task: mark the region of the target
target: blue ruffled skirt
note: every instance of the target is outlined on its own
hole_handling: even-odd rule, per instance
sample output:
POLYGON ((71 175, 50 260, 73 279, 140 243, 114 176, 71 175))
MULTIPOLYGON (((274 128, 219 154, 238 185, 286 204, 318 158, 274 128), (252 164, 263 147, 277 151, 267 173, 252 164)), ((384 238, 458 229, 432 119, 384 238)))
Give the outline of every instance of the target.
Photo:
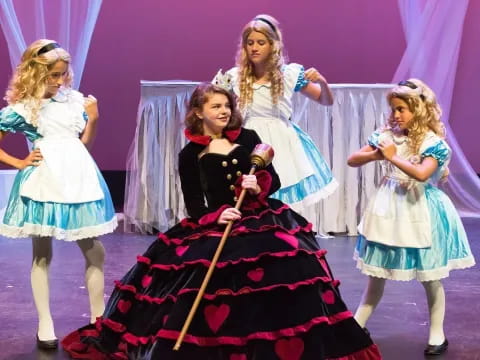
POLYGON ((314 174, 307 177, 295 184, 287 187, 283 187, 270 196, 277 199, 285 203, 292 204, 302 202, 307 206, 327 197, 337 189, 338 184, 334 177, 330 168, 310 136, 306 133, 296 124, 292 122, 292 126, 301 142, 304 151, 311 165, 314 170, 314 174))
POLYGON ((103 199, 84 203, 69 204, 50 202, 40 202, 20 196, 20 190, 22 185, 28 178, 35 168, 30 166, 18 172, 12 188, 2 224, 0 224, 0 235, 15 238, 22 238, 36 236, 50 236, 60 239, 70 241, 99 236, 113 231, 117 225, 115 211, 108 188, 98 168, 96 170, 100 186, 104 194, 103 199))
POLYGON ((356 246, 354 258, 357 262, 357 267, 366 275, 382 278, 405 281, 415 279, 422 281, 430 281, 448 277, 450 270, 472 267, 475 263, 462 222, 453 204, 446 194, 432 185, 426 185, 425 192, 431 221, 432 245, 427 248, 406 248, 389 246, 369 241, 363 235, 359 235, 356 246))

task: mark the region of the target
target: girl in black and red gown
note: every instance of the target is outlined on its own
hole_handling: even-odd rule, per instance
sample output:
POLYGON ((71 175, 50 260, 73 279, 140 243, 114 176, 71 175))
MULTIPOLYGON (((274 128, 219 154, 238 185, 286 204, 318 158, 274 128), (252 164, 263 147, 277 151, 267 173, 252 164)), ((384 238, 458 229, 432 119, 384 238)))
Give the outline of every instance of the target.
POLYGON ((250 168, 250 152, 262 141, 254 131, 241 128, 241 117, 235 107, 235 100, 229 92, 212 84, 201 84, 194 92, 190 101, 185 134, 190 141, 179 154, 179 166, 182 189, 189 217, 160 235, 116 286, 103 315, 96 322, 70 334, 62 342, 64 349, 75 359, 245 360, 318 360, 322 359, 369 360, 381 359, 378 349, 366 333, 356 322, 342 300, 338 290, 339 281, 334 279, 325 258, 326 250, 320 249, 311 230, 311 224, 280 201, 267 197, 280 187, 279 177, 271 165, 253 175, 247 175, 250 168), (222 235, 226 222, 234 220, 234 225, 182 345, 178 351, 172 350, 222 235), (239 212, 233 207, 243 187, 248 193, 239 212))

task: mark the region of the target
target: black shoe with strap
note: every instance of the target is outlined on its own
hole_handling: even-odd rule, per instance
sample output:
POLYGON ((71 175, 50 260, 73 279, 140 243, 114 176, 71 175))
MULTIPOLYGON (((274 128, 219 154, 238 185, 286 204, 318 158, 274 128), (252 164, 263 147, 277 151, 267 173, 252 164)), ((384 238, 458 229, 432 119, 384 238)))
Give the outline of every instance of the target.
POLYGON ((37 333, 36 338, 36 342, 37 346, 39 349, 50 350, 57 349, 58 347, 58 339, 48 340, 40 340, 37 333))
POLYGON ((440 355, 444 353, 448 348, 448 346, 449 344, 447 339, 445 339, 445 340, 442 344, 438 345, 433 345, 427 344, 426 349, 425 347, 424 354, 427 355, 440 355))

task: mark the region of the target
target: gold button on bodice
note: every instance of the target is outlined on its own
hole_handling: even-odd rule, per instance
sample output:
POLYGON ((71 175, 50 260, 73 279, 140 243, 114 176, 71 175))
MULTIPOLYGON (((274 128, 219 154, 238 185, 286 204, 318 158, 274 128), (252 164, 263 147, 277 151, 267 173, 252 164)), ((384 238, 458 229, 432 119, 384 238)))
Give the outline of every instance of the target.
POLYGON ((232 179, 232 175, 231 174, 227 174, 226 178, 228 179, 226 180, 231 180, 232 179))
POLYGON ((235 190, 235 186, 234 185, 230 185, 229 188, 232 192, 233 191, 235 190))
POLYGON ((243 174, 242 173, 241 171, 237 171, 236 173, 237 177, 239 177, 243 174))
POLYGON ((239 200, 237 199, 239 198, 235 196, 233 199, 235 201, 239 200))
POLYGON ((227 167, 228 165, 227 161, 222 161, 222 165, 223 167, 227 167))
POLYGON ((238 160, 236 159, 232 159, 232 164, 236 165, 237 163, 238 165, 238 160))

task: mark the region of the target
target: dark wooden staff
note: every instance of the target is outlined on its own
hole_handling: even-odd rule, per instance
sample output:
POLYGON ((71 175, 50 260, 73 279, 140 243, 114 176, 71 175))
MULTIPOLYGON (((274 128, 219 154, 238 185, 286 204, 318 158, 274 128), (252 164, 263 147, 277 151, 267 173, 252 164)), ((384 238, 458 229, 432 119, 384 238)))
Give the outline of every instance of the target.
MULTIPOLYGON (((207 272, 185 322, 182 328, 179 336, 172 350, 179 350, 185 336, 196 312, 213 272, 233 225, 233 221, 231 219, 227 224, 207 272)), ((258 144, 253 151, 251 155, 251 163, 252 165, 248 175, 254 174, 257 169, 265 168, 267 166, 271 163, 274 154, 273 149, 270 145, 264 144, 258 144)), ((246 189, 242 189, 241 193, 235 205, 235 209, 239 210, 246 194, 246 189)))

